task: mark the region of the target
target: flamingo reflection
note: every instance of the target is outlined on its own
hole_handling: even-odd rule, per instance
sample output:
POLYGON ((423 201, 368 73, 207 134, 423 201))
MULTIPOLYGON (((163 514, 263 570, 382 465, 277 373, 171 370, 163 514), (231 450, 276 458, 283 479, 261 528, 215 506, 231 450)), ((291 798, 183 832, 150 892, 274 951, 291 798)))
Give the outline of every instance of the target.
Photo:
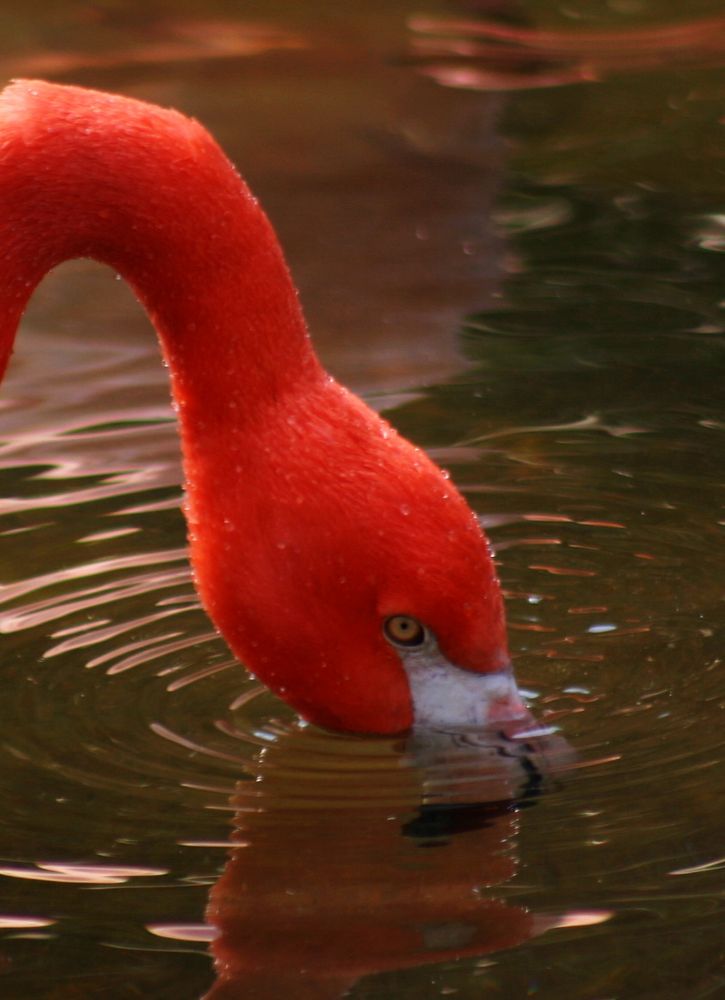
POLYGON ((235 812, 234 845, 221 878, 212 891, 206 918, 218 932, 213 947, 218 980, 205 999, 298 997, 313 1000, 338 1000, 363 976, 485 954, 516 946, 552 926, 552 920, 492 896, 490 891, 511 879, 517 870, 516 836, 523 806, 541 794, 544 770, 568 758, 565 742, 551 736, 538 740, 440 734, 436 737, 398 742, 337 739, 307 728, 279 734, 276 742, 259 753, 257 780, 240 782, 232 801, 235 812))

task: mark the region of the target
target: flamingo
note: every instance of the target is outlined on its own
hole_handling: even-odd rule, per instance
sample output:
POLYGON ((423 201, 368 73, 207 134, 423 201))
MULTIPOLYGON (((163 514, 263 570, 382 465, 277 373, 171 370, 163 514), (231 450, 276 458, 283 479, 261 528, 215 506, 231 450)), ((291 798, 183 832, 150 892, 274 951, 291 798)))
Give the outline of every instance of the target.
POLYGON ((189 545, 196 586, 206 611, 232 650, 254 675, 308 720, 323 727, 355 733, 396 734, 418 727, 485 726, 530 719, 515 682, 507 644, 502 596, 486 538, 475 515, 443 470, 325 371, 314 352, 290 275, 271 225, 240 176, 203 126, 177 112, 117 95, 39 81, 15 81, 0 94, 0 378, 4 372, 22 313, 36 285, 50 269, 70 258, 89 257, 111 266, 128 282, 152 319, 169 372, 182 446, 189 545))

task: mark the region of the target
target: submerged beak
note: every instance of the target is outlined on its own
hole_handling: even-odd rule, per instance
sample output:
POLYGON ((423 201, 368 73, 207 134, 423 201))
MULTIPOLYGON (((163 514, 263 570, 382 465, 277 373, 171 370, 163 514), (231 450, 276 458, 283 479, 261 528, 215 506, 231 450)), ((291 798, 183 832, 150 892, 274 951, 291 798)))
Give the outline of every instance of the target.
POLYGON ((490 673, 476 673, 456 667, 439 654, 435 656, 403 657, 403 663, 409 681, 413 706, 414 728, 428 728, 489 727, 516 721, 526 725, 535 724, 517 688, 511 667, 490 673))

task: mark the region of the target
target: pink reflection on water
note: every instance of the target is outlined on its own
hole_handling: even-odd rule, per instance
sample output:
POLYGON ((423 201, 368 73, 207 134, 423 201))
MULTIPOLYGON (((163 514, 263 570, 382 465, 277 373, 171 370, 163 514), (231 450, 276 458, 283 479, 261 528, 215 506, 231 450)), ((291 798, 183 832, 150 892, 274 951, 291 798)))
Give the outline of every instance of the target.
POLYGON ((38 76, 70 74, 89 69, 109 69, 121 66, 152 66, 194 61, 252 57, 276 51, 305 49, 309 44, 301 34, 270 24, 218 19, 179 19, 148 20, 145 24, 145 37, 128 48, 116 48, 109 52, 74 51, 38 52, 6 63, 4 70, 6 75, 19 74, 38 76))
MULTIPOLYGON (((190 576, 188 567, 152 571, 150 567, 186 560, 186 550, 168 550, 106 559, 38 576, 0 587, 0 605, 8 603, 33 592, 71 581, 119 570, 147 567, 146 571, 75 591, 27 603, 19 608, 0 613, 0 633, 12 633, 62 618, 74 612, 91 609, 126 598, 189 582, 190 576)), ((159 617, 166 617, 171 611, 161 611, 159 617)))
POLYGON ((218 936, 218 930, 206 924, 146 924, 146 930, 157 937, 180 941, 211 943, 218 936))
MULTIPOLYGON (((158 621, 188 609, 181 607, 155 613, 118 624, 109 624, 107 620, 100 622, 94 621, 76 629, 60 630, 53 634, 53 638, 72 634, 70 638, 56 644, 44 653, 45 660, 73 650, 88 647, 117 637, 125 633, 158 621)), ((176 632, 160 636, 151 637, 115 648, 114 652, 104 657, 97 658, 94 664, 89 663, 88 666, 110 659, 117 655, 122 656, 140 648, 145 644, 149 645, 167 640, 180 634, 176 632)))
POLYGON ((611 919, 615 916, 615 911, 611 910, 573 910, 558 917, 553 918, 551 923, 549 929, 559 928, 562 929, 576 927, 576 928, 594 926, 601 924, 611 919))
POLYGON ((140 866, 90 865, 86 864, 38 862, 33 866, 9 865, 0 868, 0 875, 7 877, 26 880, 73 884, 111 885, 126 883, 129 879, 139 877, 147 878, 168 875, 168 869, 142 867, 140 866))
POLYGON ((719 65, 725 49, 725 17, 713 17, 651 27, 630 27, 618 30, 547 29, 515 26, 484 18, 477 20, 418 16, 410 18, 409 25, 414 34, 412 47, 420 72, 446 87, 486 91, 503 91, 597 81, 616 73, 642 71, 695 62, 701 65, 719 65))
MULTIPOLYGON (((109 676, 119 674, 136 666, 147 663, 164 656, 189 648, 194 647, 201 643, 209 641, 215 641, 218 637, 217 632, 208 632, 202 635, 194 635, 166 642, 150 651, 148 643, 144 644, 144 649, 139 653, 118 660, 106 669, 109 676)), ((100 661, 106 662, 111 656, 105 655, 87 663, 88 667, 96 666, 100 661)), ((117 651, 114 651, 113 656, 117 655, 117 651)))
POLYGON ((592 577, 597 575, 596 571, 579 568, 558 566, 546 564, 530 564, 529 569, 545 572, 552 575, 563 576, 592 577))
POLYGON ((50 918, 44 918, 9 915, 0 915, 0 929, 4 930, 9 929, 25 929, 45 927, 55 924, 57 920, 50 918))

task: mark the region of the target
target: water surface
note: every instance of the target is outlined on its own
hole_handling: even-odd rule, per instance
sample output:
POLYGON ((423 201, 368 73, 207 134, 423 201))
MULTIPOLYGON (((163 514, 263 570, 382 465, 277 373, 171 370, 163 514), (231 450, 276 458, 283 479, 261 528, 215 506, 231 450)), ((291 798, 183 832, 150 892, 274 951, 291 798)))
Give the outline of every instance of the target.
POLYGON ((36 73, 174 104, 210 125, 265 203, 285 244, 324 362, 448 468, 486 523, 499 560, 518 675, 541 722, 557 727, 579 756, 533 771, 487 743, 424 755, 400 741, 354 740, 305 727, 233 663, 196 601, 185 556, 176 437, 163 368, 147 321, 120 281, 87 261, 66 265, 48 278, 33 300, 0 401, 0 623, 3 673, 0 850, 0 984, 8 998, 256 997, 363 998, 707 998, 725 995, 723 963, 723 550, 723 79, 716 4, 691 4, 677 46, 661 28, 682 17, 679 5, 582 3, 560 7, 541 2, 500 9, 497 36, 482 5, 376 4, 341 14, 321 4, 143 6, 29 9, 5 36, 5 75, 36 73), (593 31, 625 34, 604 44, 593 31))

